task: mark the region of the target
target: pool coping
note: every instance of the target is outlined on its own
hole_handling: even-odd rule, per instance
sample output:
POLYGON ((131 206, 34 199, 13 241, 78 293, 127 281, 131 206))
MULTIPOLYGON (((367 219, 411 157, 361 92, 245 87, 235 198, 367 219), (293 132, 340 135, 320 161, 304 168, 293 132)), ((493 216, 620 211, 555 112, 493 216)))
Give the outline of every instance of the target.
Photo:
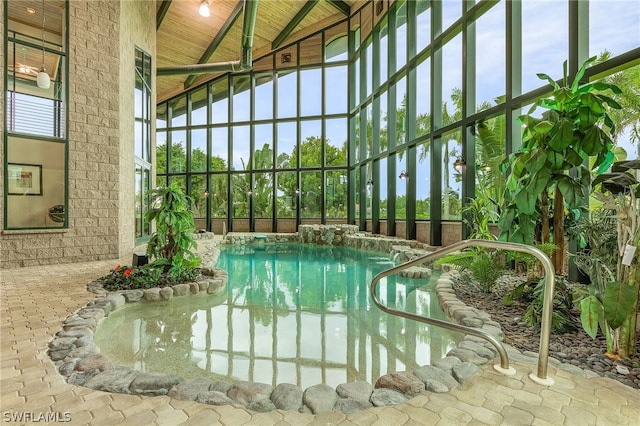
MULTIPOLYGON (((296 409, 283 403, 280 397, 274 403, 273 398, 281 384, 273 388, 267 384, 239 381, 233 384, 205 379, 184 379, 174 375, 158 373, 141 373, 128 367, 114 366, 100 351, 93 341, 93 334, 102 320, 112 312, 130 303, 164 301, 179 297, 217 294, 224 289, 228 277, 225 271, 215 267, 219 252, 217 245, 201 255, 206 278, 198 283, 182 284, 162 289, 128 290, 110 293, 102 289, 99 282, 88 283, 87 288, 98 296, 66 318, 61 329, 49 343, 50 359, 68 383, 111 392, 145 395, 166 395, 179 399, 190 399, 215 405, 238 404, 255 411, 269 411, 275 409, 296 409)), ((498 354, 491 344, 474 336, 468 335, 442 359, 412 371, 390 373, 380 377, 373 385, 366 382, 355 382, 338 385, 335 390, 327 385, 315 385, 303 390, 298 387, 285 390, 294 393, 301 403, 296 411, 316 414, 335 409, 347 413, 376 406, 392 405, 405 402, 424 392, 446 392, 460 385, 473 376, 480 366, 495 358, 498 354), (319 403, 327 398, 329 402, 319 403)), ((488 314, 466 305, 455 297, 449 272, 445 271, 437 280, 435 286, 439 304, 450 320, 465 325, 483 329, 502 341, 503 335, 499 324, 491 320, 488 314)))

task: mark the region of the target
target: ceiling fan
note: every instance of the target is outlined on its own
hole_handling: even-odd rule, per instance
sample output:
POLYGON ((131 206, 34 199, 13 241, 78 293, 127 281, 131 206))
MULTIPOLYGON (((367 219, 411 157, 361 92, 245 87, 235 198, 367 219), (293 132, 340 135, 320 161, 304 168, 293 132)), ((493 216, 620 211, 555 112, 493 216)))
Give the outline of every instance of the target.
POLYGON ((39 71, 38 67, 26 65, 27 59, 26 61, 27 47, 21 47, 20 50, 22 54, 23 60, 22 62, 15 62, 12 64, 8 64, 9 68, 13 68, 14 72, 29 75, 37 75, 39 71))

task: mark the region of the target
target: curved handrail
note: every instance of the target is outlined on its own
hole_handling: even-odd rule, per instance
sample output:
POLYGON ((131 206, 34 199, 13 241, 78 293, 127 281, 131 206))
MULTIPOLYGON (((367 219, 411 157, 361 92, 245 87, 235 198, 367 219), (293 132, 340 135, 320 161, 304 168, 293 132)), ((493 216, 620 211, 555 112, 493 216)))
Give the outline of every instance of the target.
POLYGON ((540 260, 545 270, 545 284, 537 376, 530 375, 531 379, 542 384, 549 385, 553 383, 552 379, 547 378, 549 340, 551 328, 552 304, 555 282, 555 274, 551 261, 542 251, 537 248, 518 243, 484 240, 463 240, 422 256, 413 259, 379 273, 373 279, 370 286, 371 297, 378 308, 387 313, 452 330, 467 333, 488 340, 496 349, 500 357, 500 368, 510 372, 508 356, 502 344, 492 335, 482 330, 440 320, 426 317, 388 307, 382 304, 376 295, 377 285, 382 278, 395 274, 412 266, 433 260, 449 253, 474 246, 512 250, 531 254, 540 260))

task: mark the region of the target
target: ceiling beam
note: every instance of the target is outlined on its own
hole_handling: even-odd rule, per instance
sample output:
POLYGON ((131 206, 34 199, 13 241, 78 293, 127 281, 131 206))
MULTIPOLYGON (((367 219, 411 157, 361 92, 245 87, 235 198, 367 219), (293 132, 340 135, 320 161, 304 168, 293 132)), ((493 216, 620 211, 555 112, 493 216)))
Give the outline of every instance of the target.
POLYGON ((348 16, 350 15, 350 6, 343 1, 341 0, 327 0, 327 2, 336 8, 345 15, 348 16))
POLYGON ((286 39, 313 8, 317 4, 318 0, 307 0, 304 5, 275 39, 272 43, 272 49, 277 49, 282 43, 286 39))
POLYGON ((163 0, 159 9, 157 13, 156 20, 156 30, 158 30, 167 13, 172 2, 172 0, 163 0))
MULTIPOLYGON (((244 1, 238 1, 236 6, 218 32, 197 63, 203 64, 208 61, 219 46, 240 15, 243 8, 244 1)), ((197 76, 192 74, 187 77, 184 83, 184 89, 188 89, 192 85, 197 76)))

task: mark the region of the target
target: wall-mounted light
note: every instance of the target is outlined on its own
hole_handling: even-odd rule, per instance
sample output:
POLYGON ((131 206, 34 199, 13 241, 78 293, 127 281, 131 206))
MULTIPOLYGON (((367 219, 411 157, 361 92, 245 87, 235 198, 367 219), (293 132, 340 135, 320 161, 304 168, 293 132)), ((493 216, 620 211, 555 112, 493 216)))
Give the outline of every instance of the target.
POLYGON ((455 170, 458 172, 462 172, 463 167, 466 165, 464 158, 462 156, 458 156, 455 161, 453 165, 454 170, 455 170))
POLYGON ((399 179, 407 179, 409 178, 409 174, 404 170, 402 170, 399 176, 399 179))
POLYGON ((37 75, 37 87, 44 89, 49 89, 50 85, 50 78, 46 70, 45 65, 45 5, 43 0, 42 3, 42 65, 37 75))
POLYGON ((374 184, 373 180, 369 179, 366 183, 367 189, 370 190, 372 189, 370 188, 372 188, 374 184))
POLYGON ((205 190, 204 193, 205 198, 208 198, 210 194, 208 190, 205 190))
POLYGON ((249 189, 247 192, 247 194, 250 198, 253 194, 253 193, 252 189, 249 189))
POLYGON ((295 195, 298 196, 300 195, 300 191, 297 187, 295 190, 295 195))
POLYGON ((198 11, 201 16, 206 18, 210 17, 210 11, 209 4, 209 0, 203 0, 203 1, 200 6, 198 11))

